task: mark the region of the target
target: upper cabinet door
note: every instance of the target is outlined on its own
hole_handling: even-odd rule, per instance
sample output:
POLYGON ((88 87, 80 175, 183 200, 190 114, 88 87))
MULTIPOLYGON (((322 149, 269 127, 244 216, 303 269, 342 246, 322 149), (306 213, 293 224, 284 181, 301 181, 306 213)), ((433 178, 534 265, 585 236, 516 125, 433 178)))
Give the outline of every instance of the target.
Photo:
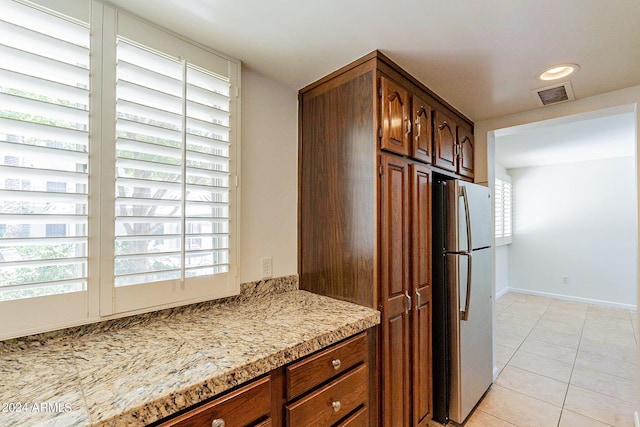
POLYGON ((456 124, 451 118, 440 111, 436 109, 434 117, 434 153, 433 165, 452 172, 457 172, 457 152, 458 150, 456 142, 456 124))
POLYGON ((458 173, 463 176, 473 179, 474 177, 474 139, 470 127, 464 126, 459 126, 457 129, 458 134, 459 154, 458 164, 459 168, 458 173))
POLYGON ((412 108, 413 136, 411 150, 411 156, 416 159, 431 164, 433 135, 432 124, 432 106, 419 97, 413 95, 412 102, 412 108))
POLYGON ((396 153, 402 155, 409 155, 409 151, 411 136, 411 124, 409 112, 409 96, 407 90, 396 84, 383 76, 380 80, 381 100, 381 124, 382 128, 381 145, 381 149, 396 153))

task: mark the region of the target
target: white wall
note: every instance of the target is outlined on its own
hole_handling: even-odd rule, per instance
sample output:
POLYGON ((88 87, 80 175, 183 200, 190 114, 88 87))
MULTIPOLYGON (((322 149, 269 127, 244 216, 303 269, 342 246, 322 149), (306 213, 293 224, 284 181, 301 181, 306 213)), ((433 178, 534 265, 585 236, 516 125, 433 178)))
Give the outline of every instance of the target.
POLYGON ((242 141, 241 204, 240 282, 254 281, 261 279, 260 257, 273 257, 273 277, 297 274, 297 137, 297 92, 243 66, 242 75, 241 137, 242 141))
POLYGON ((546 294, 568 296, 573 298, 632 306, 636 305, 636 235, 635 158, 631 157, 619 158, 559 165, 510 169, 514 198, 514 234, 509 253, 509 287, 546 294), (563 284, 563 276, 568 276, 568 284, 563 284))
POLYGON ((496 247, 495 252, 496 283, 495 292, 496 298, 507 292, 509 287, 509 253, 510 245, 502 245, 496 247))

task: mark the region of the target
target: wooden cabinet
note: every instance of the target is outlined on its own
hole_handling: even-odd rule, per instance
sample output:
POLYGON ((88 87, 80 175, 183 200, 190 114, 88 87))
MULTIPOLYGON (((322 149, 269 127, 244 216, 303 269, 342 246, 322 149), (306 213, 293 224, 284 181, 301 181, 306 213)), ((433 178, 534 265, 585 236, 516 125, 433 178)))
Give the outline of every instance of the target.
POLYGON ((409 425, 410 413, 410 379, 411 365, 410 353, 409 278, 409 185, 409 164, 405 158, 383 154, 382 159, 381 190, 381 220, 380 224, 381 258, 381 303, 382 311, 380 340, 382 371, 381 380, 383 425, 403 427, 409 425))
POLYGON ((271 380, 269 376, 255 381, 234 391, 161 424, 160 427, 232 427, 267 426, 271 425, 271 380))
POLYGON ((431 163, 431 156, 433 141, 433 113, 431 104, 425 100, 425 96, 412 93, 382 74, 380 78, 379 90, 381 110, 380 147, 383 150, 402 155, 408 156, 427 163, 431 163))
POLYGON ((347 371, 356 366, 367 362, 368 352, 366 336, 363 333, 340 344, 336 345, 313 356, 308 357, 287 367, 286 372, 286 381, 287 385, 286 389, 287 399, 291 400, 319 385, 347 371))
POLYGON ((369 348, 366 334, 362 334, 334 346, 317 354, 306 358, 286 368, 286 391, 287 401, 285 418, 287 427, 308 426, 327 427, 339 425, 348 426, 369 425, 368 412, 370 401, 369 348))
POLYGON ((413 129, 411 151, 411 157, 426 163, 431 163, 432 159, 433 131, 433 108, 430 103, 424 100, 419 95, 412 95, 412 117, 413 129))
POLYGON ((385 77, 381 77, 379 90, 381 103, 381 148, 402 155, 408 155, 411 143, 411 130, 410 99, 407 90, 385 77))
POLYGON ((374 426, 378 424, 372 416, 378 414, 375 410, 376 396, 372 390, 376 387, 377 375, 373 375, 370 367, 376 364, 376 327, 363 332, 283 367, 273 370, 265 377, 252 381, 241 387, 158 424, 161 427, 286 427, 328 426, 357 427, 374 426))
POLYGON ((382 154, 381 196, 381 286, 382 312, 381 334, 382 368, 382 408, 383 426, 426 426, 432 417, 431 296, 431 170, 424 165, 396 156, 382 154))
POLYGON ((426 427, 433 415, 432 383, 432 333, 431 329, 432 315, 432 271, 431 264, 432 260, 431 211, 432 204, 431 195, 431 169, 419 164, 412 164, 410 168, 411 190, 411 220, 412 236, 411 267, 411 286, 410 293, 414 299, 411 316, 412 325, 411 334, 413 409, 413 426, 426 427))
POLYGON ((287 405, 286 410, 287 427, 299 426, 330 427, 338 423, 357 409, 363 408, 368 399, 367 365, 362 365, 346 373, 330 383, 312 392, 293 403, 287 405))
POLYGON ((337 427, 367 427, 370 425, 369 422, 368 408, 363 407, 345 420, 338 424, 337 427))
POLYGON ((457 127, 457 137, 459 149, 458 168, 458 173, 465 177, 473 179, 474 177, 474 170, 473 166, 474 158, 473 156, 474 152, 474 141, 472 132, 469 126, 461 125, 457 127))
POLYGON ((302 89, 299 94, 299 268, 301 289, 379 309, 383 315, 379 331, 379 347, 376 373, 375 386, 379 393, 378 404, 368 406, 369 426, 426 426, 432 416, 431 293, 431 171, 461 177, 459 139, 464 141, 464 172, 468 174, 473 162, 472 123, 378 51, 373 53, 302 89))
POLYGON ((436 110, 434 117, 434 166, 453 172, 457 172, 457 165, 458 149, 456 135, 456 124, 454 120, 443 112, 436 110))
POLYGON ((473 170, 473 135, 471 126, 466 123, 459 123, 449 115, 440 111, 436 110, 434 117, 434 165, 445 170, 456 173, 463 177, 473 179, 474 175, 473 170))

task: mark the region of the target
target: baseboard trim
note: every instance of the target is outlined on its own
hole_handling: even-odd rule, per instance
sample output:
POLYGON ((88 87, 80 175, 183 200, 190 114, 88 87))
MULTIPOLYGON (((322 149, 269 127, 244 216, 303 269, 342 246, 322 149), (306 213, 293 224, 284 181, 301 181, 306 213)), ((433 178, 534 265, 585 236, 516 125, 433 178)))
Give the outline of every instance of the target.
POLYGON ((497 366, 494 366, 493 371, 493 381, 495 382, 500 372, 500 371, 497 366))
POLYGON ((506 288, 505 288, 496 294, 496 299, 500 298, 502 296, 510 291, 510 288, 508 287, 506 288))
POLYGON ((631 304, 627 304, 608 301, 586 298, 565 295, 517 288, 509 287, 505 291, 501 291, 497 298, 507 292, 512 292, 553 298, 577 302, 623 309, 636 311, 638 306, 631 304))
POLYGON ((640 419, 637 411, 634 411, 634 426, 636 427, 640 427, 640 419))

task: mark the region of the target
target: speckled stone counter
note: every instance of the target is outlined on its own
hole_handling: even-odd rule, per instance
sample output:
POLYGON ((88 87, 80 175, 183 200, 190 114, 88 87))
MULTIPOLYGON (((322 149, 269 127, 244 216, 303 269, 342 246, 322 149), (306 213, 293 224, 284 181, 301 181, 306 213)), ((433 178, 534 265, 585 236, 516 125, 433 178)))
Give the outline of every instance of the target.
POLYGON ((297 290, 297 279, 293 277, 244 285, 241 296, 56 332, 0 342, 0 426, 140 426, 156 421, 379 323, 379 311, 297 290))

